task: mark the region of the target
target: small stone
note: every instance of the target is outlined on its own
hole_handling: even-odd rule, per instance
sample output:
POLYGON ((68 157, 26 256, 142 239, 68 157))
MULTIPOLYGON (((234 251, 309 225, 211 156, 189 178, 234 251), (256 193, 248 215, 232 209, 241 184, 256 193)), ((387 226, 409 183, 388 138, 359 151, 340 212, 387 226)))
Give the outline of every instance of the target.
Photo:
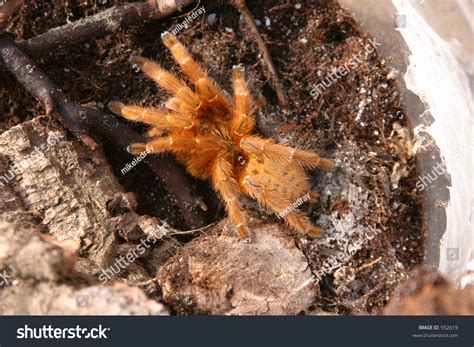
POLYGON ((212 13, 207 16, 207 21, 209 25, 213 25, 216 21, 217 17, 215 13, 212 13))

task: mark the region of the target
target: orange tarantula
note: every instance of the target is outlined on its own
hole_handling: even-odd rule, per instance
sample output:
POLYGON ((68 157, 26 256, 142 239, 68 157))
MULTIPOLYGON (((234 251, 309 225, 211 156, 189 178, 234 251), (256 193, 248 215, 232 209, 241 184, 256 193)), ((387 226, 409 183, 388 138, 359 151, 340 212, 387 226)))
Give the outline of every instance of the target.
MULTIPOLYGON (((296 200, 312 190, 305 170, 317 167, 329 170, 333 168, 333 163, 315 153, 282 145, 252 134, 256 122, 252 115, 256 107, 252 100, 242 66, 233 66, 233 84, 234 94, 232 99, 210 78, 205 70, 195 61, 187 50, 172 34, 165 32, 162 36, 163 42, 169 49, 185 75, 195 87, 191 89, 187 84, 154 62, 142 57, 131 57, 130 61, 140 69, 171 95, 165 104, 166 108, 143 108, 136 106, 128 106, 115 101, 108 104, 111 111, 130 120, 142 122, 152 126, 148 133, 152 139, 146 144, 133 144, 127 149, 135 155, 147 150, 156 153, 171 152, 184 164, 190 174, 201 179, 211 178, 214 188, 218 191, 225 202, 229 216, 241 237, 249 239, 248 225, 239 200, 239 194, 245 194, 255 199, 262 205, 276 213, 288 210, 296 200)), ((321 230, 311 224, 308 218, 298 210, 293 210, 283 216, 287 224, 297 231, 316 237, 321 236, 321 230)), ((313 200, 317 194, 311 193, 313 200)))

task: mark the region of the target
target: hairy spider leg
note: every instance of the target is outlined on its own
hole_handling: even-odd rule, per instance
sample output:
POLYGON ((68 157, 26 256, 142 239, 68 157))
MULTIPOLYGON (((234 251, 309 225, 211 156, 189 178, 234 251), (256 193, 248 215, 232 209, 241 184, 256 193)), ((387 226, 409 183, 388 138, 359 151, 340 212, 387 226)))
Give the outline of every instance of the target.
POLYGON ((251 97, 244 74, 244 69, 239 66, 233 66, 233 77, 234 99, 235 108, 233 118, 231 124, 231 129, 233 133, 239 136, 245 136, 251 133, 255 125, 255 121, 251 115, 252 101, 251 97))
POLYGON ((305 168, 311 169, 317 167, 327 170, 332 170, 334 166, 333 162, 331 160, 324 158, 313 152, 294 148, 284 145, 276 144, 269 140, 265 140, 257 136, 249 136, 241 139, 240 146, 248 155, 264 155, 279 163, 293 163, 305 168))
POLYGON ((207 73, 193 58, 185 47, 177 40, 175 36, 168 32, 164 32, 162 35, 162 39, 164 43, 168 48, 172 54, 175 60, 180 66, 183 72, 195 86, 199 96, 205 101, 205 103, 215 110, 214 114, 225 116, 232 113, 232 108, 229 99, 223 90, 219 87, 217 83, 210 78, 207 73))
POLYGON ((190 129, 194 124, 194 122, 186 116, 177 113, 173 113, 163 110, 151 108, 144 108, 136 106, 128 106, 116 101, 113 101, 108 104, 109 109, 114 113, 132 121, 141 122, 153 126, 158 129, 162 130, 164 129, 173 130, 190 129))
POLYGON ((164 129, 156 128, 151 128, 145 133, 147 137, 153 138, 163 136, 163 135, 166 131, 164 129))
POLYGON ((234 223, 239 234, 243 238, 249 239, 249 233, 245 217, 242 210, 238 197, 239 195, 237 182, 233 176, 231 164, 222 157, 216 160, 212 170, 212 181, 215 188, 221 195, 225 203, 230 219, 234 223))
POLYGON ((204 152, 209 151, 214 151, 219 148, 219 144, 217 140, 214 136, 190 136, 183 134, 174 134, 176 135, 164 137, 145 143, 138 143, 132 144, 126 149, 133 154, 139 154, 148 149, 152 153, 159 154, 165 152, 172 152, 176 154, 193 152, 194 151, 204 152))
POLYGON ((138 66, 142 71, 157 83, 157 84, 179 100, 181 112, 194 116, 198 116, 202 114, 203 108, 202 102, 196 93, 183 81, 177 78, 172 74, 161 67, 161 66, 154 62, 145 58, 135 56, 130 58, 131 63, 138 66))

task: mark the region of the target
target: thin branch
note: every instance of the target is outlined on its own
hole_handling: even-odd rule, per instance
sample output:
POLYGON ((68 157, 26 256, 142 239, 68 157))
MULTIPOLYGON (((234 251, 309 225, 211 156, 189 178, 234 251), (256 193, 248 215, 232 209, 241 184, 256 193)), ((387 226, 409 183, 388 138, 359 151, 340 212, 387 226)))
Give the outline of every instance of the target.
MULTIPOLYGON (((94 149, 97 145, 89 134, 94 133, 111 140, 115 146, 124 149, 133 142, 146 142, 146 138, 134 131, 111 115, 98 110, 82 106, 69 101, 66 97, 35 64, 16 44, 10 37, 3 34, 0 38, 0 58, 8 69, 25 88, 28 92, 44 105, 48 114, 52 114, 68 129, 94 149)), ((150 167, 162 180, 167 189, 175 195, 186 223, 191 228, 197 228, 204 225, 204 218, 201 206, 197 202, 201 200, 193 192, 191 184, 182 167, 178 165, 174 158, 170 156, 162 158, 149 156, 145 160, 150 167)))
POLYGON ((54 29, 25 41, 19 43, 20 49, 31 57, 36 57, 49 52, 54 52, 54 50, 82 42, 86 40, 100 38, 118 31, 122 29, 142 23, 149 20, 155 20, 167 17, 178 10, 195 2, 195 0, 155 0, 146 2, 125 4, 120 6, 113 7, 95 15, 87 17, 54 29))
POLYGON ((243 16, 247 24, 250 28, 251 32, 255 39, 260 49, 263 54, 263 58, 268 68, 269 72, 271 76, 270 77, 273 82, 274 88, 277 94, 280 106, 286 108, 288 105, 287 97, 282 85, 279 79, 278 74, 274 65, 270 54, 268 49, 263 40, 255 23, 254 19, 251 13, 246 4, 245 0, 233 0, 236 6, 243 16))

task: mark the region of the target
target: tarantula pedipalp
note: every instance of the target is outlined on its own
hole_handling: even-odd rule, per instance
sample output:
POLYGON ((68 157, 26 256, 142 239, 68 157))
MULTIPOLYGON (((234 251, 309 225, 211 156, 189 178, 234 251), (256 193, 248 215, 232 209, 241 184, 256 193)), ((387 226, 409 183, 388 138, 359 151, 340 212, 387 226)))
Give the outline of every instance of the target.
MULTIPOLYGON (((113 112, 130 120, 142 122, 152 126, 148 134, 152 139, 148 144, 132 144, 128 150, 134 154, 140 154, 148 148, 154 153, 171 152, 184 164, 190 174, 201 179, 211 178, 214 188, 218 191, 225 202, 229 217, 235 225, 240 236, 248 239, 249 233, 246 220, 239 199, 239 194, 243 193, 255 199, 262 205, 276 213, 284 210, 307 192, 311 192, 311 187, 305 170, 319 167, 328 170, 333 169, 333 163, 315 153, 282 145, 252 134, 255 124, 252 114, 256 107, 252 100, 244 75, 243 67, 237 66, 233 67, 233 99, 227 96, 192 57, 184 46, 171 33, 165 32, 162 36, 163 42, 169 49, 183 72, 193 85, 194 89, 154 62, 141 57, 133 57, 129 60, 173 96, 165 103, 166 108, 157 109, 123 105, 119 102, 109 102, 109 107, 113 112)), ((311 224, 308 218, 298 210, 293 210, 283 216, 287 224, 297 231, 316 237, 321 236, 321 230, 311 224)))

